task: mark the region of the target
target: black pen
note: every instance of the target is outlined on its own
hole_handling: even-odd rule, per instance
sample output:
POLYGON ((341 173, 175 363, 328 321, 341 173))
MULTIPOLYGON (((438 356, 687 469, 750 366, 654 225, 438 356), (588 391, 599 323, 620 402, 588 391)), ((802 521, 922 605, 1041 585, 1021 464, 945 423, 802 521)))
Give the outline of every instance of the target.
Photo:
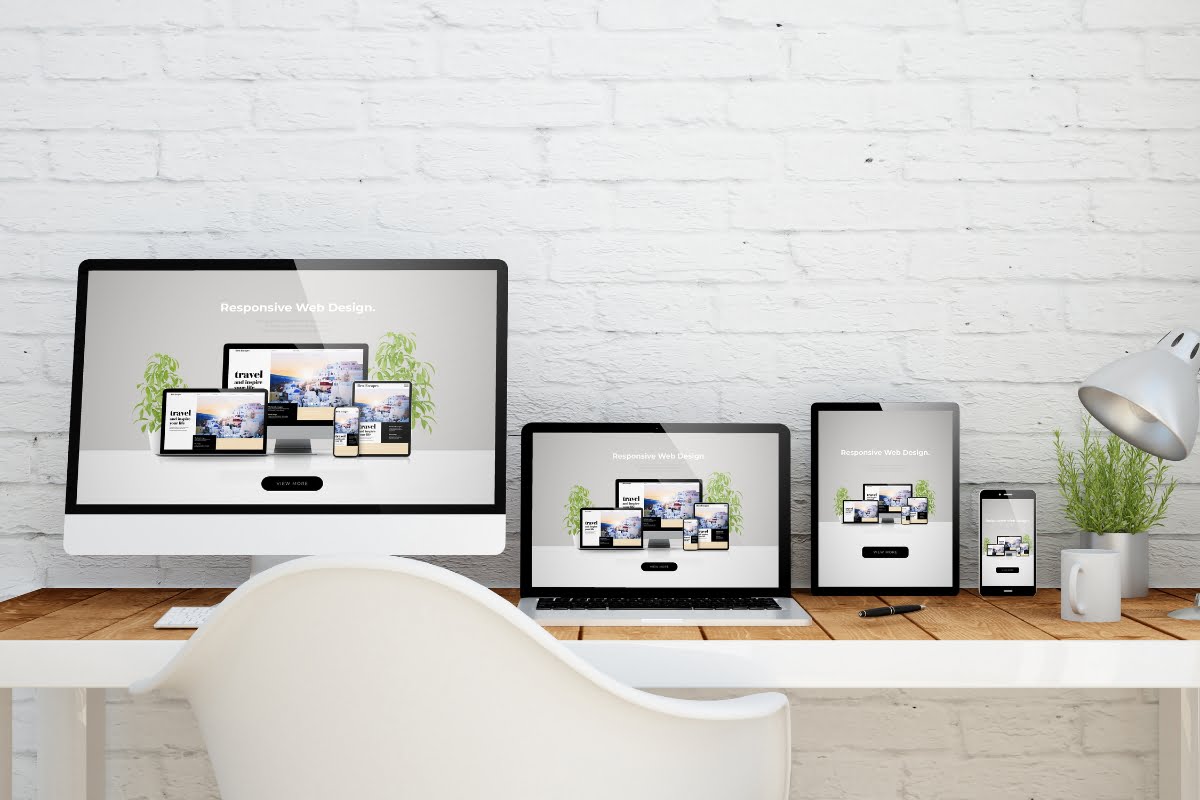
POLYGON ((861 617, 876 617, 910 613, 921 610, 926 607, 922 604, 915 604, 913 605, 908 605, 890 606, 861 610, 857 613, 861 617))

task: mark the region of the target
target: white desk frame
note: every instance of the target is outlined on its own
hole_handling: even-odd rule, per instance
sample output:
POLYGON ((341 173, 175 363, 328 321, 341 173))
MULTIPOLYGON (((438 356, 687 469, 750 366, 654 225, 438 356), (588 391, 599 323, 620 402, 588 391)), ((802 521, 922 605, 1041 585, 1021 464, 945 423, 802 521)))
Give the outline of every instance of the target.
MULTIPOLYGON (((699 688, 727 689, 878 688, 1147 688, 1160 690, 1160 800, 1200 800, 1200 642, 1152 641, 565 641, 564 646, 619 680, 644 689, 699 688), (685 687, 678 678, 690 676, 685 687)), ((183 647, 182 641, 0 641, 0 800, 12 800, 11 688, 37 688, 39 732, 38 773, 40 800, 97 800, 104 797, 104 689, 126 689, 132 682, 157 672, 183 647)))

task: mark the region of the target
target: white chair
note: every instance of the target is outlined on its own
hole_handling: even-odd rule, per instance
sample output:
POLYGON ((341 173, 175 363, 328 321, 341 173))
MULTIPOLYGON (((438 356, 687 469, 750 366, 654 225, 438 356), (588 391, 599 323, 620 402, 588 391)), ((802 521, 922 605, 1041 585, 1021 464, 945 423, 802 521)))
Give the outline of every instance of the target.
POLYGON ((414 560, 382 557, 312 557, 289 562, 260 574, 235 591, 160 673, 131 687, 136 695, 164 688, 189 698, 203 733, 223 800, 410 800, 509 800, 663 800, 783 800, 789 791, 790 725, 787 697, 775 692, 712 702, 660 697, 624 686, 581 660, 502 598, 458 574, 414 560))

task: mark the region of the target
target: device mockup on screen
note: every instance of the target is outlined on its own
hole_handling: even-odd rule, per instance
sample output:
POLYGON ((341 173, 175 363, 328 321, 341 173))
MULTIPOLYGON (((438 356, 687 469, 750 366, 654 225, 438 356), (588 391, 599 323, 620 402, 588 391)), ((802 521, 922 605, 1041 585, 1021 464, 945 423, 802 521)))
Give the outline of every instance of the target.
POLYGON ((162 454, 167 455, 265 455, 267 439, 266 391, 260 390, 199 389, 163 390, 160 436, 162 454))
POLYGON ((810 509, 812 530, 812 586, 815 594, 952 594, 958 592, 958 499, 959 407, 952 403, 817 403, 812 406, 812 452, 810 509))
POLYGON ((503 550, 507 295, 507 268, 502 262, 482 260, 198 260, 144 261, 84 261, 79 272, 67 479, 66 548, 74 553, 306 554, 328 552, 419 554, 493 553, 503 550), (181 428, 160 430, 158 398, 189 387, 219 386, 265 399, 265 419, 226 410, 207 411, 192 446, 225 452, 266 445, 253 459, 164 458, 158 453, 161 438, 168 454, 179 453, 181 428), (404 439, 405 458, 351 458, 345 438, 335 455, 335 411, 355 406, 356 382, 398 388, 380 403, 369 403, 373 417, 403 427, 384 436, 404 439), (370 523, 332 520, 330 516, 371 515, 370 523))
POLYGON ((642 517, 637 509, 587 508, 580 510, 579 548, 587 549, 641 548, 643 544, 642 531, 642 517))
POLYGON ((360 456, 409 456, 411 452, 411 441, 412 383, 408 381, 395 381, 373 382, 357 381, 353 388, 354 405, 359 411, 358 439, 360 456))
POLYGON ((354 405, 335 408, 334 421, 333 452, 334 457, 357 457, 359 453, 358 439, 359 409, 354 405))
POLYGON ((273 432, 272 439, 291 440, 285 447, 302 447, 311 434, 323 439, 324 430, 332 423, 335 407, 352 405, 353 383, 366 377, 369 352, 368 344, 336 344, 226 343, 223 349, 222 373, 225 386, 233 388, 259 388, 268 390, 268 416, 273 432))
POLYGON ((776 591, 790 585, 787 546, 789 540, 788 453, 789 434, 783 425, 607 425, 534 423, 523 429, 523 510, 522 586, 547 590, 611 592, 626 588, 707 593, 721 590, 776 591), (615 536, 610 547, 596 530, 583 528, 589 509, 616 507, 596 514, 618 514, 628 526, 639 515, 644 546, 623 545, 615 536), (608 551, 601 558, 589 550, 598 544, 608 551), (677 523, 667 534, 660 523, 677 523), (721 550, 715 554, 694 551, 721 550))
POLYGON ((682 530, 683 520, 694 516, 693 507, 702 498, 702 481, 695 479, 619 479, 615 482, 619 508, 641 508, 643 517, 643 527, 647 532, 674 531, 682 530))

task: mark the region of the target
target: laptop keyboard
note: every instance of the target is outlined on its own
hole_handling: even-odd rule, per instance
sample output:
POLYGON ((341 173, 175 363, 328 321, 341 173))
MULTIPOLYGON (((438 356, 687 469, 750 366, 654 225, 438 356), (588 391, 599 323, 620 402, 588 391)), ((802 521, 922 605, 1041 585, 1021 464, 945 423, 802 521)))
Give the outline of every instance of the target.
POLYGON ((540 597, 537 603, 536 610, 752 610, 757 611, 782 610, 777 601, 771 597, 657 598, 634 597, 625 598, 615 597, 594 598, 578 597, 540 597))

